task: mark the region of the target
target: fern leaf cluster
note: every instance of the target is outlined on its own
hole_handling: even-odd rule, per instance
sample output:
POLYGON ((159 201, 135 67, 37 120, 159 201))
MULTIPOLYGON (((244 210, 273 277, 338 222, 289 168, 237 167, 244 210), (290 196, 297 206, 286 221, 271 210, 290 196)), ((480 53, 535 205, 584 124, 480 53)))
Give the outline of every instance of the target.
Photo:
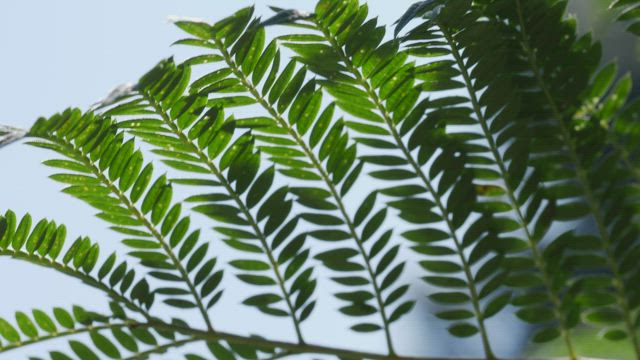
MULTIPOLYGON (((438 306, 434 316, 447 322, 447 331, 455 338, 478 337, 485 358, 496 358, 491 318, 513 307, 517 318, 536 327, 530 341, 542 344, 559 338, 571 359, 581 355, 573 333, 578 326, 594 326, 607 341, 628 342, 640 359, 638 238, 638 104, 631 94, 631 77, 619 77, 615 64, 601 66, 600 45, 588 35, 577 36, 575 20, 565 16, 566 0, 425 0, 412 4, 390 32, 358 0, 320 0, 313 12, 273 7, 274 16, 263 21, 250 6, 216 22, 179 19, 174 23, 188 35, 174 44, 190 46, 197 54, 182 61, 165 58, 132 85, 87 111, 73 108, 38 120, 29 131, 0 126, 0 147, 28 136, 28 144, 53 151, 57 157, 44 162, 54 170, 50 178, 65 185, 62 191, 92 206, 126 247, 127 262, 116 252, 102 259, 99 244, 84 236, 66 245, 66 227, 46 219, 35 223, 27 213, 20 220, 10 209, 0 219, 0 254, 58 271, 100 291, 110 299, 110 314, 98 314, 73 305, 72 310, 17 312, 14 321, 0 320, 1 352, 53 339, 69 338, 69 352, 50 352, 50 359, 146 358, 198 342, 206 343, 209 354, 184 353, 185 359, 271 359, 316 354, 352 359, 429 359, 396 355, 394 329, 424 298, 438 306), (328 281, 352 331, 385 338, 387 355, 314 344, 305 333, 328 281), (296 335, 295 341, 225 333, 210 312, 236 280, 248 286, 241 302, 259 315, 287 319, 296 335), (191 218, 196 214, 216 233, 211 241, 191 218), (419 268, 422 285, 406 279, 410 267, 419 268), (183 316, 191 312, 201 317, 201 324, 188 323, 183 316), (270 37, 271 26, 285 26, 285 35, 270 37), (156 313, 158 300, 176 312, 156 313), (186 188, 187 197, 174 196, 174 187, 186 188), (230 249, 231 259, 222 259, 220 246, 230 249)), ((637 33, 637 1, 613 1, 610 8, 637 33)))

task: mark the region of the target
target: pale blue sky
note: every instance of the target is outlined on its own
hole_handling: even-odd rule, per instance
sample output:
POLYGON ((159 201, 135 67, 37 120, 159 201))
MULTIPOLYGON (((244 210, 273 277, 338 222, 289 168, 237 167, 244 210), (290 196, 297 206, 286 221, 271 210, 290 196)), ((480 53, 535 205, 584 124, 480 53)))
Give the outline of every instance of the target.
MULTIPOLYGON (((1 0, 0 7, 3 16, 0 22, 0 123, 28 128, 38 116, 51 114, 68 106, 86 107, 102 97, 116 85, 136 79, 161 59, 181 50, 168 47, 183 34, 166 21, 168 15, 193 16, 213 21, 229 14, 240 7, 255 3, 258 13, 268 13, 267 5, 312 10, 315 2, 310 0, 233 0, 113 0, 109 1, 83 0, 1 0)), ((39 164, 51 155, 27 146, 16 144, 0 151, 0 212, 13 208, 19 215, 29 211, 36 219, 47 217, 68 225, 70 237, 88 234, 103 245, 105 255, 111 249, 121 249, 116 243, 118 236, 106 230, 105 224, 93 217, 94 210, 60 193, 61 186, 47 179, 50 170, 39 164)), ((13 311, 76 304, 99 310, 104 308, 105 303, 101 295, 55 273, 0 257, 0 277, 3 289, 0 293, 0 317, 13 318, 13 311)), ((477 339, 460 342, 466 346, 448 347, 446 330, 425 330, 424 323, 436 321, 434 317, 422 311, 418 311, 396 328, 398 347, 401 353, 458 356, 480 355, 477 339)), ((243 307, 233 307, 231 311, 218 309, 216 313, 224 329, 266 331, 273 338, 289 339, 291 335, 287 322, 254 321, 258 313, 243 307)), ((324 343, 339 343, 344 347, 366 348, 372 351, 383 351, 381 339, 354 336, 345 331, 346 323, 338 329, 332 328, 335 315, 328 320, 316 318, 306 328, 312 341, 324 343), (343 342, 347 335, 350 343, 343 342)), ((390 24, 411 4, 413 0, 368 0, 372 13, 379 14, 381 22, 390 24)), ((58 344, 45 344, 28 350, 0 355, 0 359, 15 359, 30 355, 44 355, 44 350, 65 347, 58 344)), ((502 355, 509 355, 520 346, 518 336, 499 337, 498 352, 502 355)), ((327 294, 322 298, 330 300, 316 310, 316 314, 333 314, 338 304, 327 294)), ((241 300, 231 296, 228 304, 241 300)), ((497 325, 495 332, 507 334, 497 325)))

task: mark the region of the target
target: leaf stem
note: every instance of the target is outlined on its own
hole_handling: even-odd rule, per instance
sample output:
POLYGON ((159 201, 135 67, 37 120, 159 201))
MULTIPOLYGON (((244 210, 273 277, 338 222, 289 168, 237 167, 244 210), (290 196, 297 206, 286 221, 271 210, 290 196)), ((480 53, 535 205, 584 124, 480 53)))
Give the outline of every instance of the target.
POLYGON ((267 238, 259 226, 257 221, 246 204, 228 181, 209 156, 202 151, 199 146, 187 137, 171 119, 162 108, 152 97, 147 94, 143 94, 155 110, 161 116, 163 121, 180 140, 185 145, 191 148, 200 160, 224 187, 226 191, 233 199, 243 214, 250 225, 265 251, 274 273, 277 279, 278 285, 287 304, 299 343, 304 343, 304 341, 298 317, 290 295, 286 287, 286 283, 280 271, 278 263, 274 256, 271 248, 268 243, 267 238))
POLYGON ((215 39, 215 44, 234 74, 244 85, 269 114, 277 121, 279 125, 287 131, 309 159, 317 170, 319 174, 328 187, 330 192, 335 200, 340 212, 343 217, 348 228, 351 236, 355 241, 359 251, 364 261, 367 272, 372 282, 379 311, 383 322, 386 340, 390 354, 395 354, 390 332, 390 323, 388 319, 382 298, 381 291, 371 264, 371 260, 367 254, 362 241, 350 216, 347 211, 341 196, 326 170, 320 161, 315 155, 304 139, 260 93, 255 86, 245 75, 231 57, 229 53, 219 39, 215 39))
POLYGON ((187 344, 203 340, 199 338, 186 338, 188 339, 178 340, 168 343, 161 345, 159 345, 145 351, 137 353, 126 358, 123 358, 123 360, 131 360, 148 359, 148 356, 153 354, 160 353, 164 352, 172 348, 177 348, 187 344))
POLYGON ((568 147, 568 152, 577 174, 578 180, 581 186, 590 209, 592 213, 600 235, 603 240, 608 264, 614 277, 613 285, 616 291, 618 303, 624 315, 624 319, 625 325, 636 355, 640 359, 640 343, 637 334, 624 285, 624 280, 619 270, 612 248, 614 245, 605 224, 598 201, 595 197, 586 172, 582 166, 574 143, 569 132, 564 123, 563 117, 543 77, 541 69, 538 65, 535 50, 530 47, 529 43, 530 39, 527 33, 522 7, 521 0, 516 0, 518 19, 521 32, 521 44, 525 52, 530 66, 540 87, 543 92, 546 99, 551 108, 553 115, 558 125, 563 140, 568 147))
POLYGON ((464 80, 465 86, 470 97, 471 104, 474 112, 486 139, 503 181, 504 188, 511 207, 516 215, 516 219, 525 234, 526 239, 532 252, 532 256, 536 265, 540 270, 547 295, 553 305, 553 312, 556 319, 560 325, 561 332, 571 359, 576 359, 576 353, 570 337, 569 331, 562 317, 561 310, 561 301, 557 294, 553 291, 552 282, 547 271, 545 262, 538 249, 536 242, 529 229, 529 224, 521 210, 515 195, 515 190, 511 187, 510 176, 502 156, 490 130, 486 118, 481 109, 470 74, 458 47, 451 33, 445 27, 438 24, 439 28, 451 49, 454 58, 464 80))
POLYGON ((71 267, 46 258, 45 257, 35 256, 27 253, 8 249, 0 250, 0 256, 8 256, 17 260, 26 261, 44 267, 53 269, 59 272, 77 279, 90 286, 106 293, 114 300, 119 302, 125 305, 132 310, 140 314, 148 320, 151 318, 150 314, 144 309, 129 299, 123 294, 119 293, 105 284, 89 275, 71 267))

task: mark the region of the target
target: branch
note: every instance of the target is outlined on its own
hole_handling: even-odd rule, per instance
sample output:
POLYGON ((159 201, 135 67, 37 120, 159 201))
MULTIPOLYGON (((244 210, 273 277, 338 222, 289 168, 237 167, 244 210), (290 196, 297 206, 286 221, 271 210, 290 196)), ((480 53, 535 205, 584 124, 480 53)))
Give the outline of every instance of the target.
POLYGON ((0 148, 2 148, 25 137, 28 133, 28 131, 23 129, 13 127, 4 125, 0 125, 0 148))
POLYGON ((140 324, 160 330, 175 331, 187 335, 210 341, 226 341, 233 344, 242 345, 246 345, 252 347, 276 347, 282 349, 287 353, 304 354, 320 354, 331 355, 342 358, 357 359, 386 360, 446 360, 442 358, 416 357, 409 356, 387 355, 366 352, 362 352, 313 344, 301 344, 267 339, 259 337, 245 336, 223 332, 209 332, 181 326, 163 323, 140 324))
POLYGON ((160 353, 162 353, 172 348, 177 348, 190 343, 203 340, 199 338, 187 338, 189 339, 178 340, 165 344, 156 346, 148 350, 141 352, 135 354, 123 359, 124 360, 132 360, 147 359, 149 355, 160 353))

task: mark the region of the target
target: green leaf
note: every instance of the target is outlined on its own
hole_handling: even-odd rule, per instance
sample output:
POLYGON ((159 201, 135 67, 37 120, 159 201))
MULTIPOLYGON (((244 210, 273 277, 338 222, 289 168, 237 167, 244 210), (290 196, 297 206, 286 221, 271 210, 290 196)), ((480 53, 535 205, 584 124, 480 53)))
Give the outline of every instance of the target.
POLYGON ((54 308, 53 312, 55 317, 55 318, 59 324, 68 329, 73 329, 75 326, 75 321, 74 321, 72 316, 65 310, 61 308, 54 308))
POLYGON ((585 315, 585 319, 589 322, 596 324, 615 324, 624 320, 624 316, 619 310, 611 308, 604 308, 591 311, 585 315))
POLYGON ((453 336, 460 337, 469 337, 474 335, 478 333, 478 331, 479 331, 477 327, 468 323, 457 323, 459 324, 455 324, 448 328, 449 334, 450 332, 453 336))
POLYGON ((0 335, 10 342, 19 342, 20 340, 20 336, 16 329, 8 322, 0 317, 0 335))
POLYGON ((366 333, 378 331, 382 329, 382 327, 376 324, 368 323, 361 323, 363 324, 358 324, 351 327, 352 330, 358 332, 366 333))
POLYGON ((251 306, 259 306, 257 307, 267 306, 278 302, 282 300, 280 296, 276 294, 263 294, 259 295, 253 296, 243 301, 243 304, 251 306))
POLYGON ((341 241, 346 240, 351 238, 350 234, 344 231, 340 230, 316 230, 308 233, 309 235, 323 241, 330 241, 332 242, 337 241, 341 241))
POLYGON ((430 260, 426 261, 421 261, 420 264, 423 268, 431 272, 438 273, 457 273, 462 271, 462 267, 455 263, 448 261, 443 261, 430 260))
POLYGON ((193 21, 179 20, 181 21, 175 21, 174 24, 181 29, 186 32, 199 38, 207 40, 207 39, 211 39, 213 34, 211 26, 203 22, 193 21))
POLYGON ((626 339, 628 336, 627 332, 623 330, 619 329, 614 329, 612 330, 606 331, 603 336, 606 339, 610 341, 620 341, 626 339))
POLYGON ((391 314, 389 318, 389 322, 394 322, 398 320, 404 315, 408 313, 412 310, 415 305, 415 301, 407 301, 397 307, 391 314))
POLYGON ((235 260, 228 263, 232 266, 240 270, 251 271, 263 271, 268 270, 271 268, 269 264, 258 260, 235 260))
POLYGON ((498 313, 508 305, 511 298, 511 293, 505 293, 491 300, 486 306, 484 310, 484 318, 490 318, 498 313))
POLYGON ((532 340, 535 343, 543 343, 551 341, 557 338, 561 335, 560 330, 556 328, 543 328, 535 333, 532 340))
POLYGON ((34 318, 38 326, 42 329, 48 333, 53 333, 57 332, 57 328, 53 320, 44 312, 40 310, 34 309, 32 312, 34 318))
POLYGON ((36 338, 38 335, 38 331, 31 319, 23 312, 17 312, 15 315, 17 325, 22 332, 24 334, 30 338, 36 338))
POLYGON ((85 360, 100 360, 98 356, 88 347, 79 341, 71 340, 69 343, 70 347, 79 358, 85 360))
POLYGON ((274 280, 269 277, 258 275, 242 274, 237 275, 237 277, 244 282, 250 284, 250 285, 265 286, 269 286, 278 284, 274 281, 274 280))
POLYGON ((117 359, 121 357, 120 353, 117 347, 107 338, 96 331, 92 331, 90 334, 91 339, 97 348, 106 355, 111 358, 117 359))

